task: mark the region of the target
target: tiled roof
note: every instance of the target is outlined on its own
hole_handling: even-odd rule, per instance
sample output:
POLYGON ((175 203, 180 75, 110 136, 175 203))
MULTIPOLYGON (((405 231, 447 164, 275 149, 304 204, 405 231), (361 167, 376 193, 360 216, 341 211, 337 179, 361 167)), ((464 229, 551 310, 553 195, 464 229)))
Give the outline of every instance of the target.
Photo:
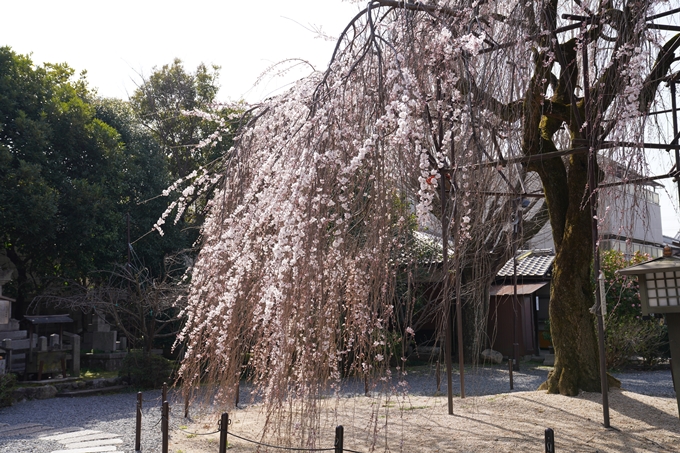
MULTIPOLYGON (((517 277, 550 277, 552 264, 555 258, 554 253, 550 250, 541 250, 523 251, 521 250, 517 252, 517 277)), ((497 274, 497 277, 512 277, 514 273, 513 259, 510 259, 497 274)))

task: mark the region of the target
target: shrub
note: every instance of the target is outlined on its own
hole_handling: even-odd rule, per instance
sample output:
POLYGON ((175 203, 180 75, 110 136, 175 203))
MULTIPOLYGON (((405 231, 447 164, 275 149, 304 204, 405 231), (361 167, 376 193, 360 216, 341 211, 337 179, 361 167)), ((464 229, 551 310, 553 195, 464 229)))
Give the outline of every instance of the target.
POLYGON ((608 366, 614 368, 620 368, 629 364, 631 357, 642 357, 644 366, 651 367, 655 365, 667 354, 668 338, 667 327, 658 320, 644 320, 633 318, 611 316, 607 322, 606 349, 606 357, 608 366))
POLYGON ((6 407, 11 406, 12 402, 12 394, 14 386, 16 382, 16 375, 12 374, 5 374, 0 376, 0 407, 6 407))
POLYGON ((121 378, 128 379, 130 384, 139 388, 158 388, 162 386, 163 382, 169 382, 174 371, 175 363, 159 355, 141 352, 130 352, 124 359, 119 374, 121 378))
POLYGON ((621 252, 610 250, 603 253, 602 261, 602 270, 605 275, 606 301, 607 305, 606 338, 606 354, 608 366, 614 368, 620 368, 628 364, 631 357, 642 357, 644 366, 651 367, 668 354, 668 340, 667 327, 659 320, 646 320, 642 318, 639 288, 637 278, 618 274, 617 270, 646 261, 649 257, 638 252, 629 259, 621 252))

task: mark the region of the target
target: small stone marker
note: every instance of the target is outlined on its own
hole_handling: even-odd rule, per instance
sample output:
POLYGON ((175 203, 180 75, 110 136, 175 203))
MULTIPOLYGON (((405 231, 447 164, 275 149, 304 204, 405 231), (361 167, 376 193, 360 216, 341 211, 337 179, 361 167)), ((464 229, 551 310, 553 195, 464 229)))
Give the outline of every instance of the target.
POLYGON ((50 348, 54 348, 60 345, 60 336, 57 334, 51 334, 49 338, 49 346, 50 348))
POLYGON ((38 336, 37 346, 37 350, 41 352, 47 351, 48 349, 48 341, 46 337, 42 336, 40 336, 39 338, 38 336))

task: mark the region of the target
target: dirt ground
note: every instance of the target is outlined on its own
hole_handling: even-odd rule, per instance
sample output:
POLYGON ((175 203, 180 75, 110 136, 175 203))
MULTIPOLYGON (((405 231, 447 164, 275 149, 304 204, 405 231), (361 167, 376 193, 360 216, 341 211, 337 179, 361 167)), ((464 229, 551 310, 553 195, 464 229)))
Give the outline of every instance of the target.
MULTIPOLYGON (((453 416, 449 415, 446 396, 422 397, 356 397, 323 400, 327 408, 322 417, 318 448, 333 448, 335 426, 344 425, 344 448, 361 453, 372 451, 417 452, 543 452, 545 428, 554 429, 556 452, 680 452, 680 422, 675 398, 652 397, 614 389, 609 396, 611 430, 604 428, 600 393, 583 393, 577 397, 568 397, 536 391, 454 399, 453 416), (375 451, 370 447, 375 439, 375 451), (370 423, 377 418, 377 425, 370 423)), ((219 434, 205 435, 187 434, 211 432, 217 430, 216 415, 199 417, 171 434, 170 451, 174 453, 217 453, 219 445, 219 434)), ((232 421, 228 432, 250 439, 260 440, 264 417, 259 406, 252 406, 245 409, 234 410, 229 415, 232 421)), ((257 452, 257 446, 229 435, 230 452, 257 452)), ((262 448, 258 451, 284 451, 262 448)))

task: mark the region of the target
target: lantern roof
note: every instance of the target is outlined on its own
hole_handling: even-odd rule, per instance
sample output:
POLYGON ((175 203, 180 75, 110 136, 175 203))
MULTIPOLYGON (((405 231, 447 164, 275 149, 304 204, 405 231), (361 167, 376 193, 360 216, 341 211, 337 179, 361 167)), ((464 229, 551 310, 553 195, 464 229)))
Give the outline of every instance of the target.
POLYGON ((654 259, 616 271, 623 275, 636 275, 654 272, 670 270, 680 270, 680 257, 674 256, 670 253, 670 249, 667 245, 664 251, 664 256, 654 259))

